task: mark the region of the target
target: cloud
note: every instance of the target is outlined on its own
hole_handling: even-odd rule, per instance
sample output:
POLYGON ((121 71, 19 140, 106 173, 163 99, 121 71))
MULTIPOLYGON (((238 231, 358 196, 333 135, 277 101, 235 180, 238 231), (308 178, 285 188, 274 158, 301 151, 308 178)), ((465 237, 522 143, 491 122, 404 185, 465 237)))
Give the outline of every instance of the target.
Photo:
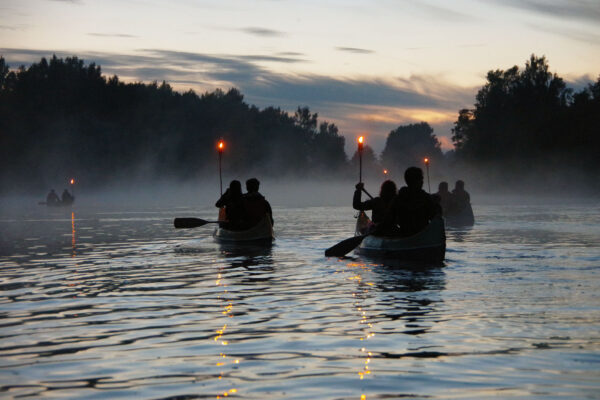
POLYGON ((124 38, 137 38, 138 36, 133 35, 129 34, 117 33, 88 33, 89 36, 105 37, 124 38))
POLYGON ((562 20, 571 19, 588 22, 597 25, 600 20, 600 3, 596 0, 492 0, 493 2, 503 6, 507 6, 531 11, 535 13, 542 14, 562 20))
POLYGON ((284 32, 273 30, 265 28, 255 27, 245 27, 247 28, 242 28, 239 30, 245 33, 257 36, 266 37, 278 37, 287 36, 284 32))
POLYGON ((346 52, 361 54, 370 54, 374 53, 374 51, 366 49, 357 48, 349 47, 336 47, 336 50, 346 52))
POLYGON ((588 43, 596 46, 600 45, 600 35, 593 33, 589 31, 585 31, 581 29, 573 29, 564 27, 552 26, 553 27, 540 24, 530 24, 535 29, 555 35, 568 38, 572 40, 588 43))
POLYGON ((448 8, 430 4, 422 0, 414 0, 410 2, 415 6, 426 12, 428 15, 437 19, 449 22, 466 22, 475 21, 474 17, 468 14, 461 12, 455 10, 457 9, 448 8))

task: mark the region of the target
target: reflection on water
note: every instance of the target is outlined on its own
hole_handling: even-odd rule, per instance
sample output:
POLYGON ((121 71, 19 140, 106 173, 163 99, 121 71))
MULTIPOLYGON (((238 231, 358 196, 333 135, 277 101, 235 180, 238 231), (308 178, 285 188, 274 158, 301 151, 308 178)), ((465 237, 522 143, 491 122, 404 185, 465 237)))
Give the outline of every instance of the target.
MULTIPOLYGON (((600 274, 600 215, 598 207, 491 207, 477 209, 477 223, 472 228, 448 230, 447 257, 441 265, 404 264, 358 257, 324 259, 322 250, 352 234, 354 221, 350 208, 277 209, 276 242, 269 247, 236 247, 214 243, 211 228, 173 230, 172 217, 193 213, 189 210, 34 210, 0 217, 0 394, 9 397, 193 399, 234 397, 251 399, 276 398, 308 399, 459 398, 523 397, 532 398, 596 398, 598 393, 600 274)), ((213 210, 199 211, 199 216, 209 219, 213 210)))

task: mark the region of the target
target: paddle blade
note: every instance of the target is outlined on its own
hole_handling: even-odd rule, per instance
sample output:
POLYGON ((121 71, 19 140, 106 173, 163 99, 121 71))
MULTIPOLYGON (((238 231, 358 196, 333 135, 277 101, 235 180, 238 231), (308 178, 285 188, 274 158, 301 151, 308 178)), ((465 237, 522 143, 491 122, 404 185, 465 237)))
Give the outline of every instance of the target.
POLYGON ((348 253, 361 244, 366 235, 360 235, 362 236, 357 236, 346 239, 333 246, 329 248, 325 251, 325 256, 330 257, 343 257, 348 253))
POLYGON ((196 218, 175 218, 174 221, 174 227, 177 228, 193 228, 202 226, 208 223, 214 222, 216 221, 207 221, 202 219, 196 218))

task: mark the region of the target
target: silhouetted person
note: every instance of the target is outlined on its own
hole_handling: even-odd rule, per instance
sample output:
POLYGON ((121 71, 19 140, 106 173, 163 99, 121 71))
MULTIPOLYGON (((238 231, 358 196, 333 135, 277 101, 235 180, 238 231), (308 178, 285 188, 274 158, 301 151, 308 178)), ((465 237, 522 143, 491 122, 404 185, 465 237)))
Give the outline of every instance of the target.
POLYGON ((258 179, 254 178, 251 178, 246 181, 246 187, 247 193, 243 195, 246 202, 246 208, 248 215, 248 223, 253 226, 260 222, 268 214, 272 225, 274 224, 271 207, 269 203, 262 194, 259 193, 259 189, 260 183, 258 179))
POLYGON ((443 214, 446 215, 452 206, 452 193, 448 189, 448 182, 443 181, 438 184, 438 192, 434 194, 440 205, 442 209, 443 214))
POLYGON ((73 202, 74 198, 69 192, 67 189, 64 189, 63 194, 62 192, 61 199, 63 204, 70 204, 73 202))
POLYGON ((433 198, 433 197, 422 189, 423 183, 423 173, 421 169, 417 167, 409 167, 405 172, 404 177, 407 186, 402 187, 399 191, 394 201, 394 208, 396 215, 396 222, 399 226, 400 230, 400 235, 405 236, 413 235, 423 230, 436 215, 440 215, 442 211, 440 206, 433 198))
POLYGON ((56 205, 61 202, 60 201, 60 200, 54 189, 51 189, 50 193, 47 195, 46 204, 49 205, 56 205))
POLYGON ((452 213, 459 213, 469 206, 470 206, 470 196, 468 192, 464 190, 464 181, 460 180, 456 180, 455 187, 452 192, 452 213))
POLYGON ((225 207, 226 219, 226 222, 220 223, 220 226, 226 229, 235 230, 242 230, 248 227, 246 220, 246 208, 244 199, 242 194, 241 183, 237 180, 231 180, 229 187, 216 203, 215 206, 219 208, 225 207))
POLYGON ((365 185, 361 182, 356 184, 353 199, 353 208, 360 211, 372 210, 372 217, 371 219, 374 224, 379 224, 385 219, 396 193, 397 188, 395 183, 390 180, 385 180, 381 186, 379 196, 362 202, 361 197, 362 190, 365 185))

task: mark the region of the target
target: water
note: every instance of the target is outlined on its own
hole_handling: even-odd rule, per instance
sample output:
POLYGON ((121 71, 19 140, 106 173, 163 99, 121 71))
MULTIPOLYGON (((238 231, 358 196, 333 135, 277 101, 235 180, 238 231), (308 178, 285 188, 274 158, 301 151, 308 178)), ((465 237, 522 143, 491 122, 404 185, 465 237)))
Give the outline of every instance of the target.
POLYGON ((66 210, 27 209, 3 212, 0 221, 0 396, 9 398, 182 399, 234 397, 248 399, 386 399, 395 398, 436 399, 528 398, 549 399, 600 398, 600 205, 596 202, 578 205, 474 205, 477 222, 473 228, 449 230, 445 264, 426 268, 394 268, 354 256, 344 259, 326 259, 322 251, 353 233, 354 214, 349 207, 274 208, 276 241, 272 248, 230 248, 213 243, 210 226, 187 230, 173 230, 171 221, 177 216, 214 217, 214 209, 95 209, 82 207, 66 210))

